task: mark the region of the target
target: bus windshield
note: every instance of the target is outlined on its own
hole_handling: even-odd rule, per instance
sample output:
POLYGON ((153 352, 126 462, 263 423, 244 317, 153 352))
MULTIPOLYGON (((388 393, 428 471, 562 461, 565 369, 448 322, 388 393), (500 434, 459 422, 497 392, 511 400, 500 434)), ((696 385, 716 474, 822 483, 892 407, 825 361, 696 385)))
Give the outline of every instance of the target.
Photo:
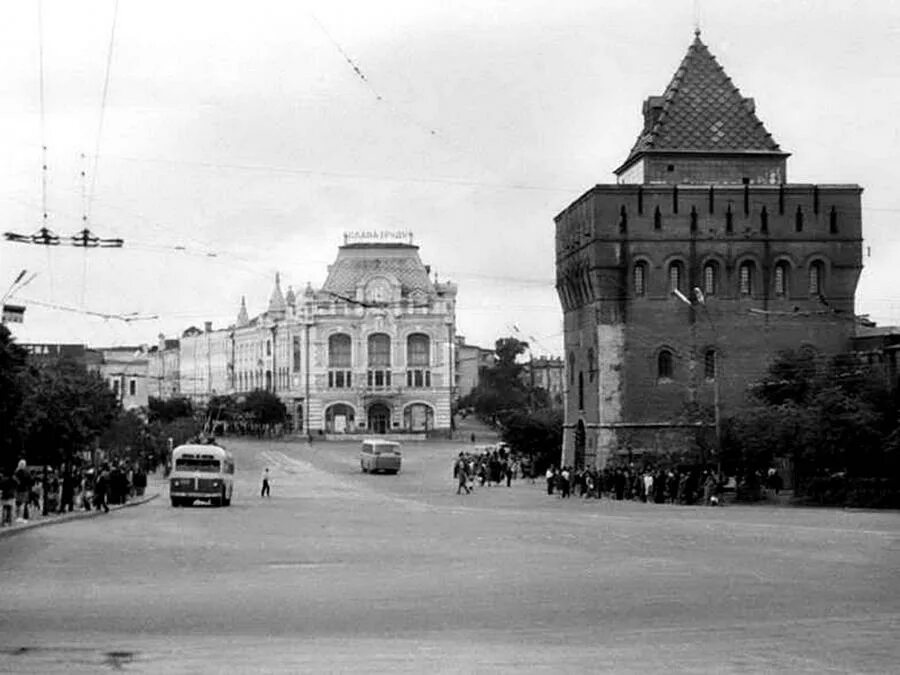
POLYGON ((220 473, 220 460, 211 459, 177 458, 175 462, 175 471, 190 471, 210 473, 220 473))

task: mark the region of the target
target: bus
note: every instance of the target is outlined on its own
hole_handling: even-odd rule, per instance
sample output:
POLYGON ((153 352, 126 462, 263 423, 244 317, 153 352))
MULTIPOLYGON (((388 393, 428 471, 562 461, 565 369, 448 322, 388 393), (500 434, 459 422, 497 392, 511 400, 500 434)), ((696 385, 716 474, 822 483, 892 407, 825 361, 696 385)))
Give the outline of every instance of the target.
POLYGON ((402 457, 399 443, 395 442, 377 439, 367 439, 362 441, 360 452, 360 465, 362 473, 381 471, 395 474, 400 471, 402 457))
POLYGON ((169 479, 170 500, 173 507, 192 505, 195 500, 207 501, 214 506, 230 506, 233 491, 234 461, 232 453, 217 445, 186 444, 176 447, 172 454, 172 469, 169 479))

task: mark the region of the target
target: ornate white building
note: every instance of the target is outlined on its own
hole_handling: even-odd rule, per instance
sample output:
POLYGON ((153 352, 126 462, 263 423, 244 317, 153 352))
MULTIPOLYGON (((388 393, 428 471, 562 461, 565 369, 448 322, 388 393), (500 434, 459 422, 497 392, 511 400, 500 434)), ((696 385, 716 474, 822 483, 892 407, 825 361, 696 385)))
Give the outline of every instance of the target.
POLYGON ((201 401, 217 393, 243 394, 260 388, 275 393, 287 406, 295 432, 313 435, 448 432, 451 426, 451 400, 455 382, 454 361, 456 285, 432 279, 408 233, 368 233, 354 238, 347 234, 322 288, 317 291, 308 285, 303 294, 283 293, 278 274, 267 311, 250 319, 243 298, 236 324, 226 330, 200 332, 182 337, 180 360, 182 393, 201 401))

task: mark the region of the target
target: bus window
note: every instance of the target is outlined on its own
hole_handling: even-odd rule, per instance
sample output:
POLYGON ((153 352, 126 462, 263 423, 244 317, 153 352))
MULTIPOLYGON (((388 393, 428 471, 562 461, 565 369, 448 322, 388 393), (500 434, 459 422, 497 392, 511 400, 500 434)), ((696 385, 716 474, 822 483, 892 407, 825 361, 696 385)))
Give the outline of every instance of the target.
POLYGON ((192 471, 208 473, 218 473, 220 470, 220 461, 213 459, 198 459, 182 457, 175 460, 175 471, 192 471))

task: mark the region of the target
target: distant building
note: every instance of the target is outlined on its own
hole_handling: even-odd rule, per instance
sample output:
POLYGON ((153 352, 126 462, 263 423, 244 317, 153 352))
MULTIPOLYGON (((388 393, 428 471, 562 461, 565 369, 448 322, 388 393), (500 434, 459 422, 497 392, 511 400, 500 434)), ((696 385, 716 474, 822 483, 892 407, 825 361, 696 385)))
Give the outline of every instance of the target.
POLYGON ((456 339, 456 395, 456 399, 469 395, 481 382, 484 372, 496 364, 496 355, 494 351, 466 343, 464 337, 458 335, 456 339))
POLYGON ((547 392, 551 405, 562 407, 565 394, 565 365, 562 359, 558 357, 541 356, 524 363, 523 377, 531 387, 543 389, 547 392))
POLYGON ((852 353, 858 358, 861 363, 871 367, 880 378, 880 383, 895 393, 900 387, 900 372, 898 372, 898 352, 900 352, 900 326, 859 326, 851 343, 852 353))
POLYGON ((150 397, 162 399, 170 399, 180 395, 180 344, 178 339, 166 339, 164 335, 160 333, 158 344, 150 348, 148 352, 148 392, 150 397))
POLYGON ((102 361, 102 355, 99 351, 91 349, 82 344, 21 343, 20 346, 27 351, 31 362, 37 364, 44 364, 51 363, 61 360, 71 360, 84 366, 89 370, 97 371, 102 361))
POLYGON ((102 361, 99 366, 99 373, 108 383, 125 410, 138 409, 144 409, 148 406, 149 390, 149 361, 146 347, 138 346, 123 346, 96 349, 102 356, 102 361))
POLYGON ((743 97, 700 38, 699 31, 664 93, 645 100, 643 129, 624 163, 615 171, 618 183, 593 186, 555 218, 557 289, 564 314, 566 385, 563 463, 603 466, 608 460, 687 448, 701 427, 711 432, 711 424, 688 412, 693 404, 727 417, 745 404, 747 385, 762 376, 778 351, 809 345, 830 356, 847 349, 855 328, 855 291, 861 268, 861 188, 857 185, 818 185, 787 183, 787 156, 756 116, 753 99, 743 97))
POLYGON ((456 285, 432 279, 408 233, 357 233, 346 237, 321 289, 309 285, 299 295, 290 287, 285 295, 278 274, 266 311, 251 318, 243 298, 234 326, 214 331, 210 322, 201 330, 191 326, 179 340, 180 393, 202 404, 217 394, 243 395, 257 389, 273 392, 285 403, 294 432, 327 435, 450 432, 451 399, 456 379, 454 356, 456 285))

